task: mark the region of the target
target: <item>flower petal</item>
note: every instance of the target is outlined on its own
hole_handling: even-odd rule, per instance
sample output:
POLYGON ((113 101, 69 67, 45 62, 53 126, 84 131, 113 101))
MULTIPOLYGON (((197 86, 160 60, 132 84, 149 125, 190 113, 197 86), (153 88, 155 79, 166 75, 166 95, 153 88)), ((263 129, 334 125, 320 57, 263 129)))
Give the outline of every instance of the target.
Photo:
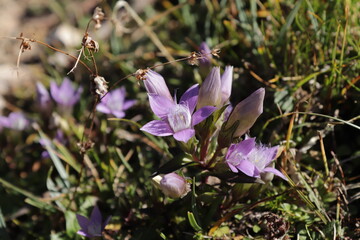
POLYGON ((255 138, 249 138, 245 140, 244 140, 239 143, 235 144, 235 148, 234 151, 239 152, 246 156, 247 155, 254 149, 256 145, 255 138))
POLYGON ((59 97, 59 90, 58 86, 55 81, 51 81, 50 84, 50 92, 52 97, 57 103, 61 103, 62 101, 59 97))
POLYGON ((89 224, 89 219, 81 215, 77 214, 76 213, 76 217, 79 225, 80 225, 81 229, 82 229, 86 230, 89 224))
POLYGON ((231 93, 233 77, 233 66, 226 66, 225 70, 222 76, 221 77, 221 85, 222 97, 221 101, 222 105, 226 103, 230 97, 231 93))
POLYGON ((178 132, 174 133, 173 137, 178 141, 182 141, 186 143, 189 139, 195 135, 195 130, 193 129, 186 129, 182 130, 178 132))
POLYGON ((228 165, 232 172, 236 173, 240 171, 235 167, 235 166, 230 163, 231 162, 226 161, 228 165))
POLYGON ((199 90, 198 84, 196 84, 191 87, 184 93, 180 99, 180 104, 187 104, 191 114, 192 113, 193 113, 195 109, 197 102, 198 98, 199 90))
POLYGON ((96 204, 92 211, 90 218, 90 221, 94 224, 98 226, 101 226, 102 222, 102 216, 100 211, 97 205, 96 204))
POLYGON ((135 100, 126 100, 125 102, 124 100, 123 109, 124 110, 126 110, 133 106, 137 101, 135 100))
POLYGON ((111 112, 111 111, 106 104, 103 103, 103 99, 104 100, 103 98, 102 102, 101 102, 96 106, 96 110, 103 113, 108 114, 112 113, 111 112))
POLYGON ((123 111, 119 110, 113 110, 112 113, 116 118, 122 118, 126 115, 125 114, 123 111))
POLYGON ((145 87, 148 93, 157 94, 165 97, 169 99, 170 100, 172 100, 172 97, 166 84, 164 79, 161 75, 154 71, 150 70, 148 70, 146 74, 146 79, 144 82, 145 87))
POLYGON ((77 235, 78 234, 82 236, 90 238, 94 236, 90 235, 82 230, 78 230, 80 231, 77 231, 77 235))
POLYGON ((199 94, 197 106, 198 109, 203 107, 206 106, 219 106, 221 102, 221 87, 220 72, 220 68, 218 67, 213 67, 211 71, 202 84, 199 91, 199 94))
POLYGON ((166 121, 160 120, 154 120, 144 125, 140 130, 144 131, 156 136, 168 136, 173 135, 173 132, 169 125, 166 121))
POLYGON ((155 115, 156 115, 160 118, 165 118, 168 113, 170 108, 171 110, 175 105, 175 103, 167 98, 163 96, 155 94, 149 94, 148 93, 150 106, 155 115))
POLYGON ((201 108, 194 113, 192 117, 192 126, 194 126, 201 122, 211 115, 216 109, 216 107, 210 106, 206 106, 201 108))
POLYGON ((267 167, 263 169, 263 172, 269 172, 274 174, 278 176, 287 181, 289 180, 285 177, 285 175, 283 174, 278 170, 274 168, 270 167, 267 167))
POLYGON ((244 161, 240 161, 240 163, 235 167, 237 168, 245 174, 251 177, 259 177, 256 173, 256 166, 251 162, 247 160, 242 160, 244 161))

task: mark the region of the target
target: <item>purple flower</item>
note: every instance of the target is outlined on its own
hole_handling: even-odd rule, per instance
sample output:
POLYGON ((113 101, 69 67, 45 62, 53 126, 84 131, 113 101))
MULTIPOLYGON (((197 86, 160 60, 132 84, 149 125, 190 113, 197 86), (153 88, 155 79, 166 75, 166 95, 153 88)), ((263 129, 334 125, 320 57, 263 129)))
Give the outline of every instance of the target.
POLYGON ((0 116, 0 127, 3 127, 15 130, 19 130, 20 131, 25 129, 29 127, 30 122, 22 113, 18 112, 13 112, 9 114, 8 117, 2 116, 0 116))
POLYGON ((175 173, 170 173, 163 176, 160 182, 160 188, 165 195, 172 198, 177 198, 185 196, 190 190, 189 184, 188 184, 184 178, 175 173))
POLYGON ((97 111, 107 114, 111 114, 118 118, 123 118, 125 115, 124 111, 131 107, 135 104, 136 100, 125 100, 125 96, 126 92, 124 87, 120 88, 112 91, 107 94, 101 101, 97 106, 97 111))
POLYGON ((260 144, 259 145, 255 143, 255 138, 249 138, 239 143, 235 144, 231 144, 228 150, 225 158, 228 165, 232 171, 236 173, 240 171, 247 175, 251 177, 260 178, 262 174, 268 173, 272 173, 286 180, 287 180, 285 176, 279 171, 271 166, 272 162, 275 158, 278 150, 278 146, 272 147, 270 148, 260 144))
POLYGON ((199 94, 199 98, 198 102, 197 107, 200 108, 204 106, 223 106, 228 100, 230 98, 232 85, 232 78, 233 66, 227 66, 222 76, 220 77, 220 67, 213 67, 211 71, 203 83, 200 88, 199 94))
POLYGON ((69 107, 72 106, 78 102, 80 98, 80 94, 82 93, 82 88, 75 89, 72 84, 69 78, 64 78, 64 79, 61 85, 59 86, 53 81, 51 81, 50 85, 50 89, 51 95, 56 102, 60 105, 69 107))
POLYGON ((199 89, 197 84, 187 90, 180 99, 179 105, 174 99, 168 97, 168 89, 165 82, 161 83, 155 81, 163 78, 161 76, 152 74, 152 76, 147 76, 151 81, 155 83, 152 87, 157 85, 157 86, 167 87, 165 89, 150 88, 150 90, 155 92, 150 92, 147 86, 150 105, 151 109, 161 120, 154 120, 144 125, 141 130, 157 136, 168 136, 172 135, 176 140, 186 142, 195 135, 194 126, 202 121, 212 114, 212 113, 217 108, 210 106, 206 106, 194 112, 197 102, 199 89))
POLYGON ((39 105, 42 109, 46 109, 50 106, 51 100, 49 92, 47 90, 44 85, 40 82, 36 82, 37 97, 37 101, 39 105))
POLYGON ((211 55, 211 50, 207 44, 205 43, 207 42, 202 42, 199 47, 200 52, 202 56, 202 58, 199 58, 199 62, 201 65, 208 66, 211 64, 212 54, 211 55))
POLYGON ((91 215, 89 219, 81 215, 77 214, 76 215, 78 222, 81 228, 77 233, 78 234, 87 237, 91 238, 96 237, 101 237, 102 235, 103 230, 110 220, 111 216, 109 216, 103 223, 102 220, 102 216, 100 211, 98 207, 96 206, 95 206, 92 211, 91 215))
POLYGON ((238 126, 233 135, 233 137, 239 137, 246 133, 252 126, 263 111, 263 104, 265 93, 265 88, 260 88, 253 93, 248 97, 236 105, 229 117, 227 122, 225 124, 225 129, 229 128, 237 121, 239 122, 238 126))

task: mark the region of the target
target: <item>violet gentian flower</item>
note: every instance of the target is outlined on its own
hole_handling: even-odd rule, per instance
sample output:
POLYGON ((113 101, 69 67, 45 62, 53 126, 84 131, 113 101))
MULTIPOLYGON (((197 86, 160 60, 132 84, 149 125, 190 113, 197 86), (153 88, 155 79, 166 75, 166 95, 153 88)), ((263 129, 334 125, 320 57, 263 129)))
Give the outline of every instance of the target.
POLYGON ((56 102, 60 105, 67 107, 71 107, 72 106, 78 102, 80 98, 80 94, 82 93, 82 88, 80 87, 77 89, 73 86, 69 78, 64 78, 64 79, 61 85, 59 86, 53 81, 51 81, 50 85, 50 89, 51 95, 56 102))
POLYGON ((97 237, 101 237, 103 231, 110 220, 111 216, 109 216, 103 223, 101 213, 98 207, 96 206, 95 206, 92 211, 91 215, 89 219, 81 215, 77 214, 76 215, 78 222, 81 228, 77 233, 77 234, 90 238, 97 237))
POLYGON ((198 101, 197 108, 200 108, 204 106, 217 106, 215 107, 223 106, 228 100, 230 98, 232 85, 232 80, 233 66, 227 66, 222 76, 220 77, 220 67, 213 67, 209 74, 201 86, 199 92, 199 97, 198 101))
POLYGON ((0 126, 2 127, 21 131, 29 127, 30 123, 30 122, 22 113, 18 112, 11 112, 7 117, 3 116, 0 116, 0 126))
POLYGON ((111 114, 118 118, 122 118, 126 115, 124 111, 133 106, 136 102, 135 100, 125 100, 125 96, 126 92, 124 87, 122 87, 107 93, 107 95, 101 99, 101 101, 97 106, 97 111, 107 114, 111 114))
POLYGON ((179 175, 175 173, 170 173, 163 176, 160 181, 160 188, 165 195, 172 198, 177 198, 185 196, 190 190, 190 186, 189 185, 184 178, 179 175))
POLYGON ((211 106, 206 106, 199 109, 194 113, 197 102, 199 89, 197 84, 188 89, 183 95, 178 103, 169 96, 170 94, 163 78, 159 75, 150 70, 147 74, 147 78, 152 81, 145 80, 145 84, 150 84, 147 87, 151 110, 162 120, 154 120, 144 125, 140 130, 144 131, 157 136, 168 136, 172 135, 176 140, 186 142, 195 135, 194 126, 208 117, 214 112, 216 108, 211 106))
POLYGON ((211 55, 211 50, 207 44, 205 43, 207 42, 202 42, 199 47, 200 52, 202 57, 198 59, 198 60, 201 65, 208 66, 211 64, 212 54, 211 55))
POLYGON ((233 137, 239 137, 246 133, 253 125, 258 117, 260 116, 263 111, 263 104, 265 93, 265 88, 260 88, 254 92, 244 100, 237 104, 231 113, 225 126, 225 130, 229 128, 237 121, 239 122, 238 126, 234 133, 233 132, 233 137))
POLYGON ((232 171, 236 173, 240 171, 247 175, 251 177, 257 178, 261 178, 261 174, 272 173, 286 180, 287 180, 285 176, 278 170, 272 167, 272 162, 275 158, 278 150, 278 146, 272 147, 267 147, 261 144, 257 145, 254 138, 248 138, 236 144, 231 144, 228 150, 225 158, 228 165, 232 171))
POLYGON ((41 109, 48 109, 51 103, 51 100, 50 95, 48 91, 45 87, 41 82, 36 82, 37 100, 38 103, 41 109))

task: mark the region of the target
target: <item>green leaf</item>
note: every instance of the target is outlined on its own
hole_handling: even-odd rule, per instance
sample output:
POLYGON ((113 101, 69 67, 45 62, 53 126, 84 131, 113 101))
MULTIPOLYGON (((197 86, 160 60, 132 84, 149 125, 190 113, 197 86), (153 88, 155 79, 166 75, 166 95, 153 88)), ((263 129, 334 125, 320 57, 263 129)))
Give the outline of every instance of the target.
POLYGON ((47 210, 53 212, 57 211, 56 210, 54 206, 49 203, 44 201, 40 198, 27 191, 16 186, 12 184, 1 178, 0 179, 0 184, 1 184, 5 187, 23 195, 27 197, 27 198, 25 201, 30 204, 41 209, 47 210))
POLYGON ((202 229, 198 224, 196 221, 194 216, 192 212, 188 211, 187 213, 189 222, 192 227, 195 231, 202 231, 202 229))
POLYGON ((285 34, 286 32, 290 27, 294 20, 296 15, 298 12, 303 1, 304 0, 301 0, 297 2, 292 10, 286 19, 286 22, 281 29, 278 38, 278 44, 281 44, 285 38, 285 34))
POLYGON ((6 230, 6 226, 4 218, 2 213, 1 206, 0 208, 0 239, 7 240, 9 240, 10 239, 6 230))

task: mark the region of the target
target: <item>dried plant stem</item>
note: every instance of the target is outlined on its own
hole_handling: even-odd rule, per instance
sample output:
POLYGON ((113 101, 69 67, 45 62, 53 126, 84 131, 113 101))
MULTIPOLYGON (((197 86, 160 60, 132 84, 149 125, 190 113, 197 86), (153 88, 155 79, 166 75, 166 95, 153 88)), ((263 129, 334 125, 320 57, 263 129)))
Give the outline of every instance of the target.
POLYGON ((325 151, 324 143, 323 142, 323 138, 320 131, 318 131, 318 133, 320 144, 321 151, 322 157, 322 161, 323 159, 325 169, 326 177, 330 176, 329 175, 329 170, 328 166, 327 159, 325 151))
POLYGON ((77 56, 76 61, 73 67, 67 74, 68 75, 74 71, 78 64, 80 60, 80 58, 83 52, 84 48, 85 47, 81 47, 78 57, 77 56))

